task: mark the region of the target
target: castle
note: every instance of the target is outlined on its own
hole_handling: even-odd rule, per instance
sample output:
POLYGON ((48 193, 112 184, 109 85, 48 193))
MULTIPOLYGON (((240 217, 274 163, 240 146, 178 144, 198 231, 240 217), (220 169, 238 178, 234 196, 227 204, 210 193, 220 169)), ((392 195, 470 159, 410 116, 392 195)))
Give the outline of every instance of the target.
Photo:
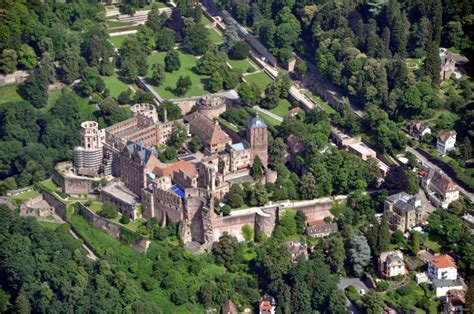
MULTIPOLYGON (((96 122, 88 121, 81 124, 81 146, 76 148, 73 167, 65 171, 61 175, 53 174, 53 180, 62 185, 64 192, 74 194, 84 194, 92 191, 92 180, 103 177, 114 179, 106 187, 100 188, 101 200, 114 203, 121 214, 134 219, 141 217, 154 220, 163 227, 170 221, 179 224, 181 237, 184 243, 196 252, 208 251, 224 232, 230 233, 243 241, 241 230, 243 225, 248 225, 256 231, 270 235, 277 221, 282 207, 276 205, 233 212, 228 216, 224 216, 216 210, 215 200, 222 199, 229 190, 231 185, 254 181, 250 174, 250 170, 256 157, 260 158, 265 169, 265 175, 261 182, 276 182, 276 173, 268 168, 268 128, 262 118, 257 114, 249 119, 244 137, 221 126, 214 120, 216 111, 208 108, 220 108, 219 102, 206 98, 196 103, 195 111, 185 116, 183 120, 168 122, 164 113, 164 121, 158 121, 155 107, 150 104, 137 104, 131 107, 132 117, 100 131, 96 122), (185 126, 189 136, 198 137, 202 144, 202 149, 194 153, 183 148, 178 156, 178 161, 171 163, 163 163, 158 157, 157 151, 165 145, 174 131, 180 124, 185 126), (68 189, 68 182, 74 182, 73 187, 68 189)), ((311 221, 319 221, 330 215, 331 199, 320 202, 303 202, 292 207, 304 211, 311 221)))

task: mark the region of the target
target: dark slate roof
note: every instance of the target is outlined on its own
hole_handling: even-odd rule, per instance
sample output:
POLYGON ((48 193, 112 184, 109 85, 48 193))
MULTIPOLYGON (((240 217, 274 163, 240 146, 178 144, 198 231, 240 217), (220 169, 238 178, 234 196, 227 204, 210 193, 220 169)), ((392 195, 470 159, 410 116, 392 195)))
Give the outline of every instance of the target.
POLYGON ((269 127, 267 126, 262 118, 260 118, 258 112, 257 112, 255 116, 250 118, 248 123, 248 127, 249 129, 258 128, 265 128, 269 127))
POLYGON ((137 143, 130 141, 127 144, 126 148, 130 153, 132 155, 136 152, 142 161, 142 162, 147 163, 151 155, 156 155, 156 151, 153 148, 151 149, 145 147, 142 141, 138 143, 137 143))

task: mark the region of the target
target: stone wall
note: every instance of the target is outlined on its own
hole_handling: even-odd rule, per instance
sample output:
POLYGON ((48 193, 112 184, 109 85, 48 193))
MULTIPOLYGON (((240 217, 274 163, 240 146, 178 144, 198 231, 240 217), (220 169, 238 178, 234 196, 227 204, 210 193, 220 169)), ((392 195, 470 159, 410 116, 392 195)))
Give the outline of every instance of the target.
POLYGON ((41 194, 43 195, 43 199, 53 207, 54 207, 56 214, 61 217, 64 221, 67 221, 67 210, 66 212, 67 205, 58 199, 54 195, 47 191, 43 190, 41 190, 41 194))
POLYGON ((87 207, 81 203, 78 203, 81 210, 81 215, 91 224, 95 227, 104 231, 108 234, 116 239, 120 239, 120 232, 121 226, 100 216, 97 215, 87 207))
POLYGON ((239 241, 243 241, 242 228, 245 224, 253 228, 257 232, 261 232, 269 236, 273 231, 274 227, 278 223, 280 215, 289 209, 304 212, 307 217, 307 221, 320 221, 327 217, 332 217, 330 210, 334 201, 345 199, 347 196, 338 196, 334 198, 324 198, 306 201, 292 203, 286 202, 268 205, 260 208, 252 208, 235 211, 233 215, 224 217, 216 217, 212 219, 212 223, 213 241, 218 241, 219 237, 226 232, 236 237, 239 241))
POLYGON ((225 233, 229 234, 236 237, 239 241, 243 241, 242 228, 244 225, 248 225, 252 228, 255 229, 256 214, 253 212, 245 215, 220 217, 212 219, 213 235, 213 240, 218 241, 221 236, 225 233))
POLYGON ((63 192, 72 195, 78 195, 87 194, 93 191, 93 184, 94 180, 90 178, 64 174, 60 171, 66 167, 67 163, 58 163, 53 170, 52 175, 52 180, 56 185, 60 186, 63 192))

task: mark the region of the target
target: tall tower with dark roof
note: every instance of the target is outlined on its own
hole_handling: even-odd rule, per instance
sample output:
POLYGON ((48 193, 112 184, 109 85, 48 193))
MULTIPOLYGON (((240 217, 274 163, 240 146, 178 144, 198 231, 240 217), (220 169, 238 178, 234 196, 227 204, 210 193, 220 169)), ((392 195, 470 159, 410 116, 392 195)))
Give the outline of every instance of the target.
POLYGON ((262 118, 260 118, 257 111, 255 117, 251 117, 248 123, 247 128, 247 140, 250 146, 252 154, 252 160, 257 156, 259 156, 264 166, 268 165, 268 128, 262 118))

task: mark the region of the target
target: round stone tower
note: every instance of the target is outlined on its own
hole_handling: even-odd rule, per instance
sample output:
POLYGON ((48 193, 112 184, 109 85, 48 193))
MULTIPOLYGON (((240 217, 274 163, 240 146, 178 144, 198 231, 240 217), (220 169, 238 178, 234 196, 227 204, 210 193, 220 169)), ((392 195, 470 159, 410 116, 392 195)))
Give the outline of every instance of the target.
POLYGON ((247 140, 250 146, 252 155, 252 161, 258 155, 265 167, 268 163, 268 127, 263 120, 259 116, 258 111, 255 116, 250 119, 247 126, 247 140))

